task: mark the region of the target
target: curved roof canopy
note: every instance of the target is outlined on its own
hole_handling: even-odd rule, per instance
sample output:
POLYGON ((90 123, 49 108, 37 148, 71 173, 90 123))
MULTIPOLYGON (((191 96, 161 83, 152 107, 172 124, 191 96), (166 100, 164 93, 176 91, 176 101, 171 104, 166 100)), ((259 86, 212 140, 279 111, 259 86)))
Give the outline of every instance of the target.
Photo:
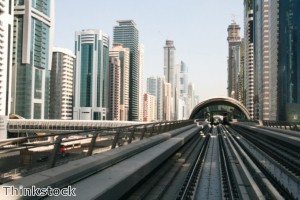
POLYGON ((212 98, 204 101, 198 104, 193 110, 190 116, 190 119, 201 119, 206 118, 207 113, 216 113, 223 114, 221 113, 227 114, 233 118, 238 119, 250 119, 250 115, 247 109, 238 101, 232 98, 226 97, 215 97, 217 98, 212 98))

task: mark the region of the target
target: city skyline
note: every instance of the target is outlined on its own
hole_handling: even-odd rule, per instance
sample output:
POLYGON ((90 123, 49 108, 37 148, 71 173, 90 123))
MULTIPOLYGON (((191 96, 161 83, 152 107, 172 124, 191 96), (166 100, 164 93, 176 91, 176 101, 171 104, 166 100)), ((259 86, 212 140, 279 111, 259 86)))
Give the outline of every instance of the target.
POLYGON ((67 48, 74 50, 74 32, 82 29, 91 28, 100 29, 107 33, 112 40, 113 34, 113 29, 117 20, 124 19, 131 19, 135 21, 139 30, 140 43, 145 44, 144 84, 147 77, 163 75, 163 46, 167 39, 174 40, 177 49, 176 64, 183 60, 189 68, 190 82, 194 82, 200 97, 200 101, 216 96, 226 96, 227 68, 227 55, 228 57, 226 34, 227 26, 234 18, 240 26, 243 26, 243 2, 232 0, 229 3, 213 1, 207 2, 188 2, 172 1, 172 5, 167 2, 159 2, 159 5, 154 2, 140 2, 136 1, 126 2, 102 2, 90 4, 77 4, 76 1, 71 4, 66 1, 56 1, 55 24, 55 46, 67 48), (105 9, 101 12, 97 12, 95 8, 100 7, 112 7, 117 12, 108 12, 110 9, 105 9), (205 74, 219 70, 218 76, 204 76, 198 77, 199 74, 205 74), (191 11, 182 15, 177 15, 181 9, 188 9, 191 11), (165 11, 169 9, 168 5, 172 8, 172 12, 165 16, 165 11), (215 84, 206 84, 210 79, 215 84), (154 16, 151 10, 156 10, 154 16), (67 7, 69 12, 64 12, 67 7), (78 13, 81 13, 80 18, 78 18, 78 13), (216 89, 215 85, 220 85, 216 89))

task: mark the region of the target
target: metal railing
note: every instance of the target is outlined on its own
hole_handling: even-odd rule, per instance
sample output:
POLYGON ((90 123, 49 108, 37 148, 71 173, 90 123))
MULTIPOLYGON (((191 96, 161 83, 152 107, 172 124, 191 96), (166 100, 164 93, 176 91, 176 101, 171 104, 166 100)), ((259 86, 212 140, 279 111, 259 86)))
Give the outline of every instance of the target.
MULTIPOLYGON (((87 148, 80 155, 76 155, 78 159, 95 154, 95 151, 102 148, 111 149, 117 148, 121 146, 129 144, 136 141, 142 140, 146 138, 186 126, 194 123, 194 120, 183 120, 181 121, 170 121, 151 123, 109 128, 95 129, 74 132, 58 133, 43 135, 8 139, 0 141, 0 156, 6 153, 33 149, 43 147, 50 147, 49 158, 42 167, 40 165, 31 169, 25 169, 24 175, 33 174, 28 171, 36 172, 35 168, 48 169, 75 159, 74 157, 61 160, 58 160, 62 153, 60 149, 64 143, 80 142, 84 140, 86 142, 80 147, 87 148), (104 141, 106 142, 105 147, 98 144, 104 141), (49 137, 53 140, 49 141, 49 137), (44 139, 46 141, 40 142, 44 139)), ((22 171, 21 169, 16 171, 22 171)), ((23 175, 21 172, 19 175, 23 175)))
POLYGON ((294 122, 280 121, 276 121, 264 120, 263 119, 262 124, 265 126, 277 128, 283 129, 296 131, 300 131, 300 122, 294 122))

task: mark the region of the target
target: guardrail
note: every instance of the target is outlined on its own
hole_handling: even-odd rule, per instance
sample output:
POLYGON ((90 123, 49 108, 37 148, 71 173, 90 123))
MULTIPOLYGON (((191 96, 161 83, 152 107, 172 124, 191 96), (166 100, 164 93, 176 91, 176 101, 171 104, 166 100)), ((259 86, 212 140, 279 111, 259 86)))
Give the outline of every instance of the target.
POLYGON ((265 126, 271 127, 284 129, 296 131, 300 131, 300 122, 295 122, 279 121, 275 121, 263 120, 262 123, 265 126))
MULTIPOLYGON (((50 147, 49 159, 47 161, 47 166, 44 165, 43 169, 52 168, 58 164, 62 164, 61 162, 57 162, 59 156, 61 156, 60 148, 61 148, 63 143, 68 143, 85 140, 86 142, 89 138, 89 142, 85 143, 85 147, 88 148, 87 152, 81 154, 77 157, 80 158, 93 155, 94 150, 100 149, 97 145, 101 138, 109 138, 106 148, 109 147, 112 149, 116 148, 120 146, 129 144, 135 141, 142 140, 149 137, 165 132, 183 127, 194 123, 194 120, 183 120, 181 121, 169 121, 153 123, 142 124, 119 127, 86 130, 86 131, 75 132, 59 133, 45 135, 15 138, 0 141, 0 155, 10 152, 14 152, 18 151, 27 150, 39 147, 50 147), (52 138, 52 141, 34 143, 34 141, 40 140, 44 138, 44 140, 50 138, 48 137, 52 138), (79 136, 81 137, 74 137, 79 136)), ((27 169, 24 175, 31 174, 27 169)), ((23 175, 22 173, 18 175, 23 175)), ((34 169, 30 169, 34 171, 34 169)))

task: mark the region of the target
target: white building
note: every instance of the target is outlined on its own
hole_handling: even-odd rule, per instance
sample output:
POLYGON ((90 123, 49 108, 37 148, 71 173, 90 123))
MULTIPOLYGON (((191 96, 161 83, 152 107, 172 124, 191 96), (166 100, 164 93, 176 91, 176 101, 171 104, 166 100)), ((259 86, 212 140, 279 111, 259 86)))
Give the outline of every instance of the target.
POLYGON ((123 44, 115 43, 111 49, 110 48, 109 56, 112 57, 117 57, 120 61, 120 79, 121 77, 120 84, 120 120, 123 121, 128 121, 129 103, 129 74, 130 58, 129 56, 130 52, 129 48, 125 48, 121 45, 123 44))
POLYGON ((11 98, 10 94, 11 88, 11 77, 12 59, 11 54, 12 56, 13 34, 13 11, 14 13, 13 5, 13 1, 6 0, 2 0, 0 3, 0 115, 6 115, 6 116, 10 114, 10 104, 11 98))
POLYGON ((107 120, 106 112, 108 107, 108 85, 109 47, 109 40, 108 35, 102 33, 102 31, 94 29, 87 29, 80 32, 76 32, 75 45, 76 64, 75 71, 75 81, 73 119, 88 120, 107 120))
POLYGON ((157 111, 156 98, 155 96, 148 93, 145 93, 144 96, 144 104, 143 102, 144 108, 144 117, 143 121, 146 122, 153 122, 157 120, 157 116, 156 111, 157 111))
POLYGON ((52 63, 51 75, 50 88, 50 106, 49 119, 58 119, 71 120, 73 117, 73 110, 72 106, 73 102, 73 73, 75 62, 75 56, 72 51, 68 49, 54 47, 56 48, 53 48, 52 63))

